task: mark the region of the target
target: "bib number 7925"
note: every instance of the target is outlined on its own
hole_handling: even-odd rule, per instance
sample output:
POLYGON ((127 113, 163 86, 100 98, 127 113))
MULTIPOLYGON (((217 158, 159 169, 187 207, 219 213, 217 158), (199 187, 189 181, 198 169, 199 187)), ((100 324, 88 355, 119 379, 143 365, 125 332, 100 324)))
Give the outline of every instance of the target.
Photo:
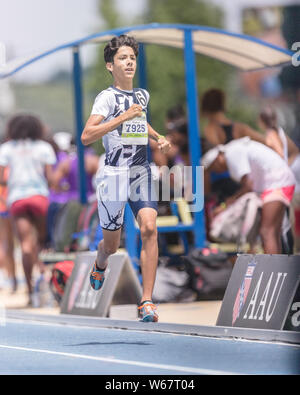
POLYGON ((146 113, 143 111, 140 117, 136 117, 123 123, 121 138, 122 144, 144 145, 148 144, 148 128, 147 124, 146 113))

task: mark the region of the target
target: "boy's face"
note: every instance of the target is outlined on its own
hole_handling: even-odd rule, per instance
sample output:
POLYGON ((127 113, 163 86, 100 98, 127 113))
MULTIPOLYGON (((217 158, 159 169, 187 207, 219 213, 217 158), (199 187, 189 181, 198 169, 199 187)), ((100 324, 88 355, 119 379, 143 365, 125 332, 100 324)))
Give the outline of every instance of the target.
POLYGON ((132 48, 127 46, 120 47, 115 55, 112 63, 106 63, 106 67, 112 74, 115 80, 121 81, 128 80, 132 80, 134 77, 136 69, 136 57, 132 48))

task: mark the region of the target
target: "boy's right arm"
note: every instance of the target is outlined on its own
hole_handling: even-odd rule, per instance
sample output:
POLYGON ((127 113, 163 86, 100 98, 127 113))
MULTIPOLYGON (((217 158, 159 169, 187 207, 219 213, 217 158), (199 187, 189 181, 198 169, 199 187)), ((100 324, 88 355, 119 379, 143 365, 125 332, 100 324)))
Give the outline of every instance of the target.
POLYGON ((137 104, 133 104, 128 110, 117 117, 107 122, 103 123, 101 122, 106 118, 102 115, 91 115, 88 120, 86 124, 82 134, 81 139, 83 145, 87 145, 91 144, 95 142, 101 138, 106 134, 111 131, 115 129, 127 120, 129 120, 133 118, 141 115, 142 107, 137 104))

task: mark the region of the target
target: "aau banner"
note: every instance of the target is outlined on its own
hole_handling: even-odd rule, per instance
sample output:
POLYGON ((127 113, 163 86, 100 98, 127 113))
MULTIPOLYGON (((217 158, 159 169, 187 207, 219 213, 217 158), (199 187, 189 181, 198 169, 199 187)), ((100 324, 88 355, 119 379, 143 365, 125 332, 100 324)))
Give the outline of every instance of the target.
POLYGON ((89 279, 91 269, 96 257, 96 252, 88 252, 77 253, 74 267, 70 278, 67 283, 66 288, 61 304, 61 313, 65 314, 86 315, 104 317, 108 316, 110 305, 133 304, 139 304, 142 292, 139 280, 127 253, 117 253, 109 257, 109 265, 106 271, 105 281, 101 290, 96 291, 91 288, 89 279))
POLYGON ((249 255, 245 254, 239 256, 236 262, 226 290, 217 322, 217 326, 224 326, 281 330, 284 329, 300 331, 300 292, 299 288, 300 276, 300 256, 274 255, 249 255))

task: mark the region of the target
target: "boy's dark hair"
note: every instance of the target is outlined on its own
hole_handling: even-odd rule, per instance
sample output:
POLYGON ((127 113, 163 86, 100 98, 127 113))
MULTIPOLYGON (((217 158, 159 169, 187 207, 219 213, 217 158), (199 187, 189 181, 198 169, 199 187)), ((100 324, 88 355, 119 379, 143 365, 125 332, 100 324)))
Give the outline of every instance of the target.
POLYGON ((205 114, 213 113, 221 111, 225 111, 225 95, 223 91, 218 89, 210 89, 203 94, 201 102, 201 107, 200 109, 203 114, 207 113, 205 114))
POLYGON ((9 120, 7 126, 6 134, 8 140, 18 140, 27 139, 36 140, 43 139, 44 133, 44 129, 43 125, 40 120, 36 117, 32 115, 16 115, 9 120))
POLYGON ((113 63, 113 60, 115 55, 120 47, 124 46, 128 46, 132 48, 136 57, 138 56, 138 42, 134 39, 136 38, 129 36, 125 35, 121 35, 119 36, 113 37, 106 45, 104 49, 104 57, 105 63, 113 63))

